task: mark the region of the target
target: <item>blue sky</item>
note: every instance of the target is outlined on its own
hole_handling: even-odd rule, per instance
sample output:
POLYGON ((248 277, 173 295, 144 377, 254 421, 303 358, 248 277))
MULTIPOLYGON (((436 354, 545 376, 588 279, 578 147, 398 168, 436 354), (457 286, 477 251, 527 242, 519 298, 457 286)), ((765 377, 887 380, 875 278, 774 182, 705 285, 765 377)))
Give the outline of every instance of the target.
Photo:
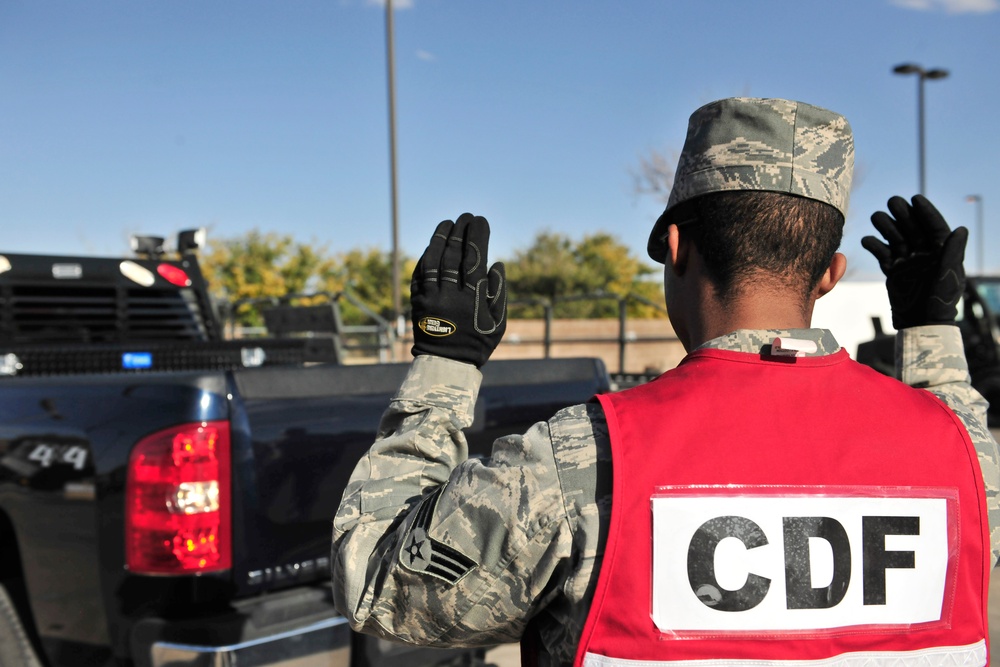
MULTIPOLYGON (((704 102, 735 95, 794 98, 844 113, 855 130, 858 174, 843 248, 858 279, 877 275, 877 268, 858 243, 870 227, 867 217, 893 194, 913 195, 917 188, 917 77, 891 74, 892 66, 905 62, 949 69, 950 77, 926 83, 927 194, 953 223, 971 227, 968 270, 976 272, 981 239, 987 271, 1000 270, 1000 0, 503 0, 411 0, 396 3, 395 25, 400 234, 402 252, 417 257, 437 222, 468 210, 488 217, 493 228, 492 256, 503 260, 544 229, 574 236, 608 230, 644 258, 645 238, 663 204, 635 194, 630 172, 651 149, 673 155, 682 147, 688 115, 704 102), (980 236, 970 193, 982 196, 986 232, 980 236)), ((123 254, 133 231, 171 236, 180 229, 207 226, 214 237, 236 236, 252 228, 283 233, 336 250, 391 246, 384 7, 368 0, 0 0, 0 252, 123 254)))

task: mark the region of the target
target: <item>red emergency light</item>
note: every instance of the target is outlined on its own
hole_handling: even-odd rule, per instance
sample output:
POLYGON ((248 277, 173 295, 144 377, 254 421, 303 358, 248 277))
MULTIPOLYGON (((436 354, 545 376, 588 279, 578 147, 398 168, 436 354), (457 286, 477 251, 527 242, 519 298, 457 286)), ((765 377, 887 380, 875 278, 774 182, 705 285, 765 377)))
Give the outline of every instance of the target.
POLYGON ((186 272, 182 269, 174 265, 168 264, 159 264, 157 267, 157 273, 162 277, 172 284, 179 287, 186 287, 191 286, 192 282, 186 272))

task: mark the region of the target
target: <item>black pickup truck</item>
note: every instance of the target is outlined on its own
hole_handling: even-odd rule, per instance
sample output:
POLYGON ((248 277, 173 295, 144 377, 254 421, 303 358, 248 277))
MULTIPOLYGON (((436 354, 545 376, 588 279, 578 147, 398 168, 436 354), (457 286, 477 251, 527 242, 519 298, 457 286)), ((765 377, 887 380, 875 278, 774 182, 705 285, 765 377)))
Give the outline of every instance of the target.
MULTIPOLYGON (((961 333, 972 385, 989 402, 988 423, 991 429, 1000 430, 1000 277, 969 275, 967 279, 959 310, 957 321, 961 333)), ((887 375, 894 375, 894 336, 884 332, 881 321, 875 317, 872 322, 875 334, 874 338, 858 345, 857 360, 887 375)))
MULTIPOLYGON (((0 667, 61 666, 341 665, 346 667, 478 663, 484 654, 408 648, 353 634, 332 606, 328 571, 332 518, 351 470, 372 441, 379 417, 407 369, 406 363, 357 365, 338 363, 337 353, 316 364, 317 350, 338 350, 306 337, 231 340, 223 337, 195 257, 121 259, 0 254, 0 667)), ((530 424, 608 387, 608 376, 599 360, 490 361, 469 438, 471 453, 485 457, 496 435, 525 430, 530 424)))

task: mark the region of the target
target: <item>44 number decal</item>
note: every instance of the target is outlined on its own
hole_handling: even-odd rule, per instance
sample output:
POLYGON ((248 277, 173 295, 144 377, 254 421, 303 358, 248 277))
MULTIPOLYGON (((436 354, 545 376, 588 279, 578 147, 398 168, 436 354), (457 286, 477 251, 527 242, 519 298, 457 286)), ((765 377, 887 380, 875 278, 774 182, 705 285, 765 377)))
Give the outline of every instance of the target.
POLYGON ((76 470, 82 470, 87 466, 88 450, 78 445, 61 445, 37 444, 29 452, 27 459, 38 463, 43 469, 56 465, 70 465, 76 470))

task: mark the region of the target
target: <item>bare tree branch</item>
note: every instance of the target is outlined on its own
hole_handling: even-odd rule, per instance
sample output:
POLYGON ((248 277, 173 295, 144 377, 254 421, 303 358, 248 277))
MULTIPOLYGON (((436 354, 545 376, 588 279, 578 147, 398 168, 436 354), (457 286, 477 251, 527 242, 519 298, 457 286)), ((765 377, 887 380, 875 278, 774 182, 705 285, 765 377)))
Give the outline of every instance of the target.
POLYGON ((672 186, 674 174, 674 166, 678 160, 675 153, 670 159, 663 153, 655 149, 650 149, 647 154, 639 157, 637 167, 629 170, 633 180, 633 190, 636 195, 651 195, 666 203, 672 186))

